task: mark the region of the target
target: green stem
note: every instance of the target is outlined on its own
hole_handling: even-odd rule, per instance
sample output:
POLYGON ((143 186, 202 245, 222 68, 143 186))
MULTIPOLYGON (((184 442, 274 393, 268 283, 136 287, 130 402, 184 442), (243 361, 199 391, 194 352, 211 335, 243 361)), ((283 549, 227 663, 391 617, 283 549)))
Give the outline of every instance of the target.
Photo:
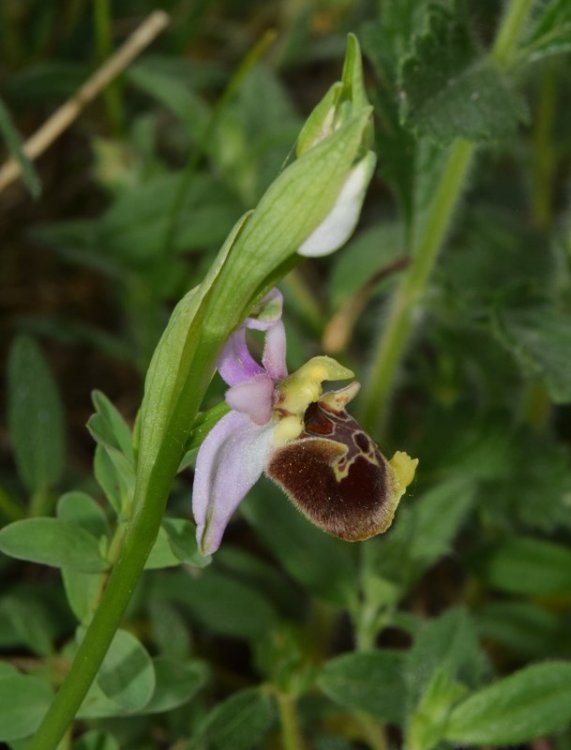
POLYGON ((283 750, 302 750, 303 746, 299 730, 296 708, 296 702, 293 696, 281 693, 277 693, 277 699, 279 710, 282 738, 283 746, 283 750))
POLYGON ((361 727, 363 732, 363 738, 372 750, 388 750, 389 744, 385 729, 371 716, 363 712, 357 712, 356 717, 357 721, 361 727))
MULTIPOLYGON (((472 143, 459 139, 454 142, 435 193, 423 234, 413 253, 412 262, 395 292, 384 329, 374 353, 369 387, 364 399, 362 420, 366 428, 372 430, 381 420, 386 420, 386 405, 412 332, 414 312, 422 297, 442 244, 449 230, 454 213, 465 186, 475 148, 472 143)), ((515 48, 534 0, 511 0, 502 19, 492 51, 492 57, 500 68, 507 68, 511 62, 515 48)))
POLYGON ((552 141, 557 99, 557 82, 556 69, 553 64, 548 64, 545 69, 541 81, 539 96, 533 131, 532 174, 532 215, 535 226, 542 231, 549 228, 552 218, 553 179, 556 165, 556 156, 552 141))
POLYGON ((24 510, 20 504, 10 496, 10 495, 4 488, 0 486, 0 512, 9 522, 23 519, 25 516, 24 510))
MULTIPOLYGON (((95 0, 93 7, 93 20, 95 32, 95 38, 97 59, 99 63, 103 62, 112 54, 112 34, 111 29, 112 19, 110 5, 110 0, 95 0)), ((103 98, 109 121, 114 134, 119 136, 124 121, 122 99, 121 82, 115 80, 107 86, 103 93, 103 98)))
POLYGON ((33 493, 30 500, 29 513, 29 517, 35 517, 46 516, 51 515, 53 503, 53 496, 47 488, 40 488, 33 493))
POLYGON ((492 55, 496 62, 501 67, 507 67, 509 63, 533 4, 534 0, 511 0, 508 5, 505 13, 500 25, 492 50, 492 55))
POLYGON ((452 147, 438 186, 421 240, 415 250, 412 262, 395 293, 386 323, 373 360, 369 388, 364 401, 363 423, 366 428, 372 430, 378 423, 381 410, 389 395, 412 329, 413 315, 417 305, 421 299, 441 246, 450 226, 453 215, 463 190, 473 157, 474 145, 464 140, 457 140, 452 147))
MULTIPOLYGON (((70 672, 56 696, 36 734, 26 750, 54 750, 72 721, 96 675, 121 621, 155 540, 164 512, 170 489, 181 457, 168 441, 163 441, 148 475, 142 482, 138 480, 135 492, 134 515, 127 525, 124 539, 118 559, 112 570, 100 605, 97 609, 75 656, 70 672)), ((188 383, 178 402, 181 408, 174 408, 167 434, 177 435, 184 431, 184 424, 192 423, 212 370, 212 363, 204 360, 199 376, 188 383)))
POLYGON ((213 110, 202 135, 183 171, 182 178, 169 213, 165 238, 164 251, 160 256, 159 263, 164 264, 165 257, 169 257, 173 254, 178 220, 187 194, 197 167, 220 118, 229 104, 252 69, 264 55, 275 39, 276 33, 272 30, 268 30, 261 39, 245 56, 213 110))

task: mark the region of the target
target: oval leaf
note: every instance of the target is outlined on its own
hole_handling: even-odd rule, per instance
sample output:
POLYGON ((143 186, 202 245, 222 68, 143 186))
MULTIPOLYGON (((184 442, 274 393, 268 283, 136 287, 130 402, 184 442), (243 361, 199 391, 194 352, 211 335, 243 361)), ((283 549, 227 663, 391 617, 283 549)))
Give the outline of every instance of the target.
POLYGON ((513 675, 475 693, 452 711, 446 730, 446 738, 456 744, 468 745, 485 744, 500 745, 525 742, 562 729, 571 721, 571 663, 559 662, 546 662, 523 669, 513 675))
POLYGON ((347 654, 334 659, 326 664, 318 679, 318 685, 329 698, 346 708, 356 711, 365 711, 385 720, 396 722, 403 716, 405 691, 403 670, 404 664, 403 654, 388 650, 377 650, 368 652, 347 654))
POLYGON ((514 538, 507 540, 491 552, 482 565, 482 573, 488 583, 504 591, 515 593, 532 595, 537 594, 563 594, 571 592, 571 552, 565 547, 556 543, 532 538, 514 538))
POLYGON ((98 541, 82 527, 74 523, 52 518, 33 518, 14 522, 0 530, 0 551, 12 557, 55 567, 75 567, 78 571, 89 572, 104 571, 109 565, 100 555, 98 541))
POLYGON ((27 336, 19 336, 14 341, 9 354, 7 375, 8 401, 8 424, 18 471, 23 482, 32 493, 54 485, 61 476, 64 465, 64 421, 62 404, 55 382, 43 355, 35 341, 27 336))
POLYGON ((41 678, 33 676, 22 675, 15 670, 3 669, 0 675, 0 704, 2 708, 0 712, 0 738, 4 741, 12 741, 31 735, 39 725, 53 698, 53 692, 51 686, 41 678))
POLYGON ((202 728, 201 736, 206 735, 213 750, 226 750, 230 747, 234 750, 248 750, 257 746, 273 724, 275 716, 274 704, 270 696, 254 688, 250 688, 238 692, 220 704, 207 716, 202 728))
POLYGON ((126 711, 131 712, 140 710, 148 704, 155 690, 155 673, 152 660, 147 651, 134 635, 124 630, 117 630, 110 648, 104 660, 97 678, 98 685, 107 697, 126 711))

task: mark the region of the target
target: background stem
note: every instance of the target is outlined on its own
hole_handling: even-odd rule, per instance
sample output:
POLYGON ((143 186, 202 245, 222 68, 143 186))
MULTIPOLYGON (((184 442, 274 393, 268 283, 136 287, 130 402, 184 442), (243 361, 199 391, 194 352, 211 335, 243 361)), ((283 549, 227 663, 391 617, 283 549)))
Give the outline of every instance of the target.
POLYGON ((492 55, 496 62, 501 67, 508 67, 513 53, 519 39, 524 26, 526 22, 534 0, 512 0, 507 5, 505 13, 500 25, 498 31, 492 50, 492 55))
POLYGON ((280 718, 283 746, 283 750, 302 750, 303 746, 300 735, 297 717, 295 698, 289 694, 278 693, 277 698, 280 718))
MULTIPOLYGON (((411 263, 394 294, 382 333, 374 352, 368 387, 363 402, 361 420, 366 429, 372 431, 386 422, 388 401, 413 330, 414 314, 418 304, 421 300, 440 250, 450 228, 455 211, 466 185, 475 148, 474 144, 458 138, 453 144, 446 162, 430 208, 424 232, 413 250, 411 263)), ((508 68, 534 0, 512 0, 508 5, 501 21, 491 54, 496 64, 503 68, 508 68)))
POLYGON ((464 140, 457 140, 453 145, 438 185, 423 235, 415 250, 412 262, 395 292, 381 338, 375 351, 370 376, 370 383, 364 402, 364 412, 362 421, 366 429, 373 430, 386 415, 381 412, 391 392, 395 378, 412 330, 413 313, 424 291, 443 241, 448 231, 468 174, 474 151, 474 145, 464 140))
MULTIPOLYGON (((95 0, 93 7, 93 14, 97 60, 98 64, 102 64, 112 53, 112 20, 110 8, 110 0, 95 0)), ((114 79, 103 92, 103 98, 109 122, 115 137, 120 134, 124 120, 122 98, 122 88, 119 79, 114 79)))

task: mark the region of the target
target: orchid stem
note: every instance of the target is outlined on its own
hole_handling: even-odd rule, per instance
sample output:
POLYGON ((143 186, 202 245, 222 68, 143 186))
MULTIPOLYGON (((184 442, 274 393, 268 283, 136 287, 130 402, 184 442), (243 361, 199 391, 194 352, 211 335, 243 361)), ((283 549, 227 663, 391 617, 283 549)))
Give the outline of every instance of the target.
MULTIPOLYGON (((99 605, 77 651, 71 668, 35 735, 25 750, 54 750, 70 725, 97 673, 121 621, 157 535, 164 512, 170 489, 180 461, 180 452, 165 441, 161 446, 148 476, 136 484, 133 516, 126 525, 125 534, 117 560, 110 574, 99 605)), ((168 430, 169 434, 180 434, 182 425, 191 423, 195 416, 208 379, 199 375, 194 383, 189 383, 186 391, 180 396, 185 404, 174 410, 168 430)), ((209 363, 204 362, 205 369, 209 371, 209 363)))
MULTIPOLYGON (((368 388, 364 399, 362 421, 366 429, 372 431, 381 424, 386 423, 388 402, 414 327, 415 312, 423 296, 439 253, 451 226, 455 211, 465 188, 475 150, 475 144, 458 138, 452 145, 433 199, 424 230, 414 249, 411 262, 393 296, 386 323, 374 352, 368 388)), ((491 54, 497 66, 504 69, 509 67, 517 44, 534 0, 512 0, 508 4, 498 30, 491 54)))

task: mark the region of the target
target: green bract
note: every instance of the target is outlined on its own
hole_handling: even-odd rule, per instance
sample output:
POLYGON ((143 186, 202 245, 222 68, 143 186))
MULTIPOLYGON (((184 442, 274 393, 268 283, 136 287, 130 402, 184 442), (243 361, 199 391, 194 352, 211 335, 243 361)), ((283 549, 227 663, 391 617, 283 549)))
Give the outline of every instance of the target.
POLYGON ((139 421, 139 494, 145 483, 167 434, 173 462, 178 461, 195 413, 213 372, 221 345, 244 318, 252 306, 273 284, 277 275, 289 268, 293 257, 308 239, 305 255, 321 255, 335 250, 348 239, 358 218, 366 187, 372 176, 375 157, 366 147, 371 139, 372 113, 363 88, 360 52, 356 38, 350 35, 342 81, 334 86, 312 113, 298 140, 298 158, 283 171, 267 190, 255 210, 244 215, 235 226, 202 284, 189 292, 178 305, 158 346, 149 369, 139 421))

